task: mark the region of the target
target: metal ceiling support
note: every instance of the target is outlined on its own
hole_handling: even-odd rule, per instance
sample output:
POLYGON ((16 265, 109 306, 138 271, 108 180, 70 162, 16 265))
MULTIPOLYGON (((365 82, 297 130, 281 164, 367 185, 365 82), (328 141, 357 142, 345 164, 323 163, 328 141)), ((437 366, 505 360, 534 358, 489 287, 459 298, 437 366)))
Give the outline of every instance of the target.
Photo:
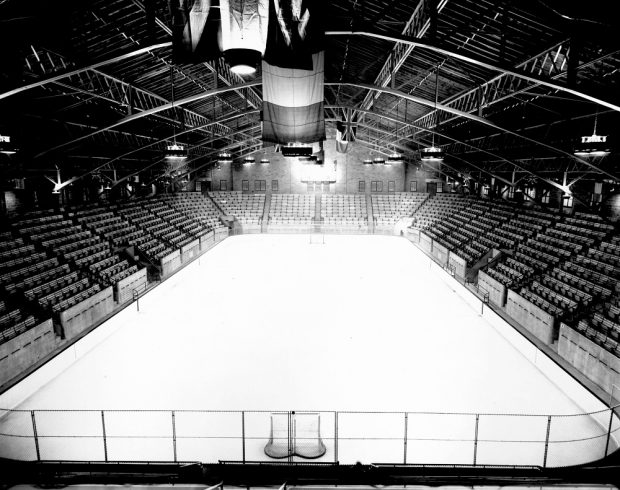
MULTIPOLYGON (((101 67, 131 58, 152 51, 171 46, 170 41, 149 46, 136 50, 102 61, 83 67, 64 72, 60 74, 45 78, 36 82, 12 89, 6 92, 0 94, 0 100, 31 89, 44 86, 50 83, 58 81, 81 73, 85 71, 96 69, 101 67)), ((44 76, 50 72, 57 71, 57 67, 53 66, 48 68, 44 62, 45 58, 41 56, 32 48, 34 53, 28 56, 34 56, 39 62, 39 66, 43 71, 44 76)), ((26 62, 29 67, 32 67, 27 57, 26 62)), ((63 67, 73 66, 63 63, 63 67)))
MULTIPOLYGON (((144 111, 168 102, 166 98, 145 90, 136 87, 115 77, 91 68, 64 78, 62 85, 68 88, 83 92, 97 97, 101 97, 110 102, 118 104, 127 108, 127 112, 131 114, 132 110, 144 111)), ((204 116, 194 111, 183 109, 185 125, 200 126, 212 122, 204 116)), ((55 53, 46 52, 49 60, 55 60, 58 64, 67 62, 63 57, 55 53)), ((231 129, 221 124, 218 129, 223 134, 232 133, 231 129)), ((47 153, 42 151, 41 155, 47 153)))
MULTIPOLYGON (((480 112, 483 108, 536 86, 527 81, 508 74, 503 73, 478 86, 450 98, 442 103, 457 108, 465 112, 480 112)), ((565 73, 568 65, 567 61, 570 55, 570 46, 567 41, 563 41, 516 66, 520 70, 553 79, 565 73)), ((434 122, 434 111, 419 118, 416 123, 425 128, 431 127, 434 122)))
MULTIPOLYGON (((212 64, 204 62, 203 64, 206 68, 217 75, 218 79, 222 81, 226 86, 231 86, 245 83, 245 80, 231 71, 229 66, 220 58, 212 64)), ((247 101, 250 106, 256 109, 262 107, 262 98, 253 90, 249 90, 245 93, 240 90, 235 92, 247 101)), ((161 20, 156 15, 154 19, 156 25, 164 32, 171 36, 173 31, 161 20)), ((146 13, 147 9, 141 0, 131 0, 137 7, 146 13)), ((193 80, 193 76, 188 78, 193 80)))
POLYGON ((616 179, 620 178, 596 166, 585 160, 552 145, 534 139, 498 125, 484 118, 460 111, 441 104, 435 104, 434 102, 402 92, 386 88, 376 87, 367 84, 359 83, 345 83, 345 85, 360 87, 387 93, 394 96, 404 98, 423 105, 436 108, 482 124, 496 129, 502 133, 514 136, 528 142, 548 149, 558 154, 569 157, 612 178, 616 179))
MULTIPOLYGON (((437 13, 441 11, 449 1, 447 0, 419 0, 411 16, 407 22, 402 32, 402 35, 410 38, 422 38, 431 25, 431 19, 429 15, 429 10, 431 5, 436 4, 436 9, 437 13)), ((413 45, 402 43, 397 41, 376 78, 373 85, 384 87, 389 85, 394 75, 402 66, 414 47, 413 45)), ((368 92, 361 104, 362 109, 367 110, 371 108, 375 98, 372 92, 368 92)))
MULTIPOLYGON (((144 117, 151 116, 170 109, 180 107, 186 104, 224 93, 241 89, 242 88, 257 86, 261 82, 251 82, 241 86, 237 85, 228 87, 224 87, 206 91, 200 94, 191 96, 175 101, 174 103, 165 101, 165 103, 128 116, 105 127, 81 136, 69 141, 62 143, 37 154, 35 158, 41 157, 43 155, 71 145, 100 133, 123 125, 130 122, 138 120, 144 117)), ((211 122, 204 118, 204 125, 211 122)), ((232 131, 232 129, 222 125, 232 131)))
MULTIPOLYGON (((63 187, 69 184, 82 179, 95 172, 120 160, 124 160, 128 156, 132 154, 155 146, 160 145, 173 138, 175 135, 173 134, 167 137, 159 139, 146 145, 141 146, 130 151, 117 156, 110 159, 106 159, 104 163, 78 176, 73 177, 63 184, 63 187)), ((242 113, 230 115, 219 119, 219 122, 227 121, 259 112, 256 108, 242 113)), ((197 128, 191 128, 176 134, 176 137, 178 137, 191 132, 197 128)), ((251 139, 257 139, 254 137, 249 137, 239 142, 242 143, 251 139)), ((217 123, 210 122, 203 127, 206 128, 217 123)), ((207 144, 212 141, 203 141, 198 144, 207 144)), ((149 164, 149 166, 141 170, 142 171, 153 166, 149 164)), ((215 141, 222 138, 219 137, 212 140, 215 141)), ((217 149, 216 151, 221 151, 221 149, 217 149)), ((209 151, 207 155, 212 154, 209 151)))
MULTIPOLYGON (((448 136, 442 134, 433 130, 428 131, 433 132, 443 137, 456 143, 471 147, 496 158, 503 162, 508 164, 517 169, 535 177, 541 181, 551 186, 560 189, 564 190, 559 184, 534 171, 529 170, 518 163, 491 152, 473 146, 469 144, 448 136)), ((402 128, 411 127, 416 128, 416 124, 398 119, 393 116, 380 114, 375 111, 370 110, 362 112, 370 115, 400 123, 402 128)), ((509 185, 514 185, 511 182, 507 181, 491 171, 482 169, 463 157, 450 154, 450 156, 464 162, 473 167, 505 182, 509 185)), ((410 138, 411 134, 405 134, 401 139, 410 138)), ((330 108, 345 108, 340 106, 327 106, 330 108)))
POLYGON ((429 50, 440 54, 449 57, 491 70, 515 77, 517 79, 544 86, 551 89, 571 94, 577 97, 602 106, 607 107, 615 111, 620 112, 620 106, 567 87, 553 83, 537 75, 532 75, 524 72, 516 71, 511 68, 497 66, 481 60, 430 44, 421 40, 398 36, 387 36, 387 35, 363 31, 327 31, 326 35, 348 36, 357 35, 397 42, 429 50))
MULTIPOLYGON (((500 75, 485 83, 443 102, 447 105, 453 106, 467 112, 481 111, 482 109, 515 96, 526 93, 539 85, 528 83, 511 75, 500 75)), ((569 64, 566 59, 571 48, 567 43, 561 43, 518 66, 536 73, 543 74, 547 72, 551 81, 566 75, 569 64), (560 55, 562 46, 564 46, 564 55, 560 55)), ((592 65, 618 53, 618 50, 579 65, 579 69, 592 65)), ((432 113, 428 113, 417 120, 423 127, 430 127, 433 121, 432 113)), ((443 119, 442 124, 451 121, 443 119)))

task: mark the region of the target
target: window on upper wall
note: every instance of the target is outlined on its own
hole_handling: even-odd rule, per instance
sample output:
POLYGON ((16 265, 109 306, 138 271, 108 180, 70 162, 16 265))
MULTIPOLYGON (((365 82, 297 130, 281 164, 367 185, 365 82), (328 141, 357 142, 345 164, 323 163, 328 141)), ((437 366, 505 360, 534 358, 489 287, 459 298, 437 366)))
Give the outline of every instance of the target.
POLYGON ((442 193, 443 191, 443 182, 437 182, 436 188, 436 192, 438 193, 442 193))
POLYGON ((358 187, 358 191, 361 193, 365 193, 366 186, 366 182, 364 181, 359 181, 358 187))
POLYGON ((220 191, 227 191, 227 180, 220 180, 220 191))
POLYGON ((567 208, 571 208, 573 205, 573 196, 571 195, 564 195, 563 198, 563 207, 567 208))
POLYGON ((265 192, 266 190, 266 181, 264 180, 255 180, 254 189, 255 192, 265 192))
POLYGON ((271 190, 277 192, 279 189, 279 184, 278 180, 272 180, 271 183, 271 190))
POLYGON ((410 184, 410 192, 417 192, 417 181, 411 181, 410 184))
POLYGON ((508 199, 514 199, 514 193, 515 189, 514 186, 509 186, 508 189, 508 199))
POLYGON ((395 192, 395 181, 388 181, 388 192, 395 192))
POLYGON ((383 181, 377 181, 377 192, 383 192, 383 181))
POLYGON ((550 190, 543 190, 542 193, 541 198, 541 202, 544 204, 549 204, 550 200, 550 190))
POLYGON ((249 180, 242 180, 242 191, 247 192, 249 191, 249 180))
POLYGON ((371 181, 371 192, 377 192, 378 182, 376 181, 371 181))

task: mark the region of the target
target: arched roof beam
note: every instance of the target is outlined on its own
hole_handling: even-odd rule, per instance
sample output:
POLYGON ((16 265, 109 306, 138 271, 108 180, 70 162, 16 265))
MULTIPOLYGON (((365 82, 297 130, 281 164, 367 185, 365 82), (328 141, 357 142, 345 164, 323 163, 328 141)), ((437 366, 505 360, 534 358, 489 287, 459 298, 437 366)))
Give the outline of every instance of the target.
POLYGON ((573 95, 577 97, 602 106, 607 107, 615 111, 620 112, 620 106, 573 89, 549 81, 541 78, 517 71, 507 67, 503 67, 496 65, 440 47, 434 45, 419 39, 400 36, 390 36, 382 34, 364 31, 327 31, 326 35, 343 36, 362 36, 385 40, 392 42, 396 42, 428 50, 490 70, 502 73, 533 83, 573 95))
POLYGON ((61 80, 87 71, 96 69, 104 66, 135 57, 148 52, 172 46, 170 41, 149 46, 139 49, 111 58, 79 68, 62 73, 54 76, 45 78, 36 82, 12 89, 0 94, 0 100, 4 99, 22 92, 35 88, 44 86, 50 83, 57 82, 61 80))
POLYGON ((222 87, 213 89, 172 102, 168 102, 156 107, 149 109, 130 115, 107 126, 99 129, 66 142, 62 143, 37 154, 34 158, 38 158, 47 153, 61 149, 93 136, 102 132, 110 130, 139 119, 157 114, 163 111, 168 110, 224 93, 250 87, 258 86, 262 82, 252 82, 244 84, 222 87))
MULTIPOLYGON (((342 84, 355 87, 384 92, 394 96, 404 98, 416 103, 441 110, 479 123, 485 125, 494 129, 514 136, 528 142, 548 149, 554 152, 570 158, 598 171, 602 174, 614 179, 620 180, 620 178, 600 168, 585 160, 552 145, 539 141, 498 125, 485 118, 481 117, 458 110, 442 104, 436 104, 432 101, 396 90, 384 87, 379 87, 358 82, 343 82, 342 84)), ((337 82, 326 82, 325 85, 333 85, 337 82)), ((425 132, 428 129, 424 128, 425 132)))
MULTIPOLYGON (((237 118, 242 117, 260 112, 258 109, 254 109, 231 115, 203 125, 199 128, 191 128, 175 134, 173 134, 137 148, 107 160, 102 164, 81 175, 72 178, 61 184, 60 189, 91 174, 117 161, 122 160, 128 156, 138 152, 149 148, 183 135, 199 129, 205 129, 212 125, 233 120, 237 118)), ((153 166, 149 164, 149 166, 141 170, 142 171, 153 166)), ((212 141, 223 138, 223 137, 214 138, 212 141)), ((200 144, 205 144, 205 142, 201 140, 200 144)))

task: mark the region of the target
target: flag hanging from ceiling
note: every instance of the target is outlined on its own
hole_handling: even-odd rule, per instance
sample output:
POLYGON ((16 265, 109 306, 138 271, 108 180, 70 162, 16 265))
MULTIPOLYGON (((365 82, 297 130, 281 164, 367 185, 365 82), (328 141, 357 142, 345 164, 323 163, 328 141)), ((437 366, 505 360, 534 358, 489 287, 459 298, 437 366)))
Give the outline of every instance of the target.
POLYGON ((219 58, 222 50, 220 45, 221 29, 220 0, 170 0, 170 8, 172 16, 173 57, 174 63, 200 63, 219 58))
POLYGON ((318 0, 271 0, 269 8, 269 19, 267 43, 262 65, 263 87, 263 140, 281 144, 298 142, 303 143, 311 143, 325 139, 325 128, 323 108, 324 92, 324 25, 322 19, 322 3, 318 0))
POLYGON ((253 73, 257 67, 266 48, 267 32, 269 17, 269 0, 219 0, 222 28, 221 47, 233 71, 240 64, 246 64, 250 70, 246 72, 240 70, 239 73, 253 73))
POLYGON ((336 150, 340 153, 345 153, 349 150, 350 144, 355 140, 357 124, 353 109, 345 109, 342 119, 336 123, 336 150))

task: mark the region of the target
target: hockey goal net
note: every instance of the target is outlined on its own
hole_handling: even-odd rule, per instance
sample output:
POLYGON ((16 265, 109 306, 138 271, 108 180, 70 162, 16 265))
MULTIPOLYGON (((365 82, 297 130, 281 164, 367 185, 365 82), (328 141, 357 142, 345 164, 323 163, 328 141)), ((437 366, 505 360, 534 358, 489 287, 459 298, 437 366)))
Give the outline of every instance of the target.
POLYGON ((271 418, 270 437, 264 451, 269 457, 279 459, 296 456, 308 459, 319 458, 325 454, 326 448, 321 438, 320 429, 320 413, 303 413, 289 412, 287 413, 272 413, 271 418))

